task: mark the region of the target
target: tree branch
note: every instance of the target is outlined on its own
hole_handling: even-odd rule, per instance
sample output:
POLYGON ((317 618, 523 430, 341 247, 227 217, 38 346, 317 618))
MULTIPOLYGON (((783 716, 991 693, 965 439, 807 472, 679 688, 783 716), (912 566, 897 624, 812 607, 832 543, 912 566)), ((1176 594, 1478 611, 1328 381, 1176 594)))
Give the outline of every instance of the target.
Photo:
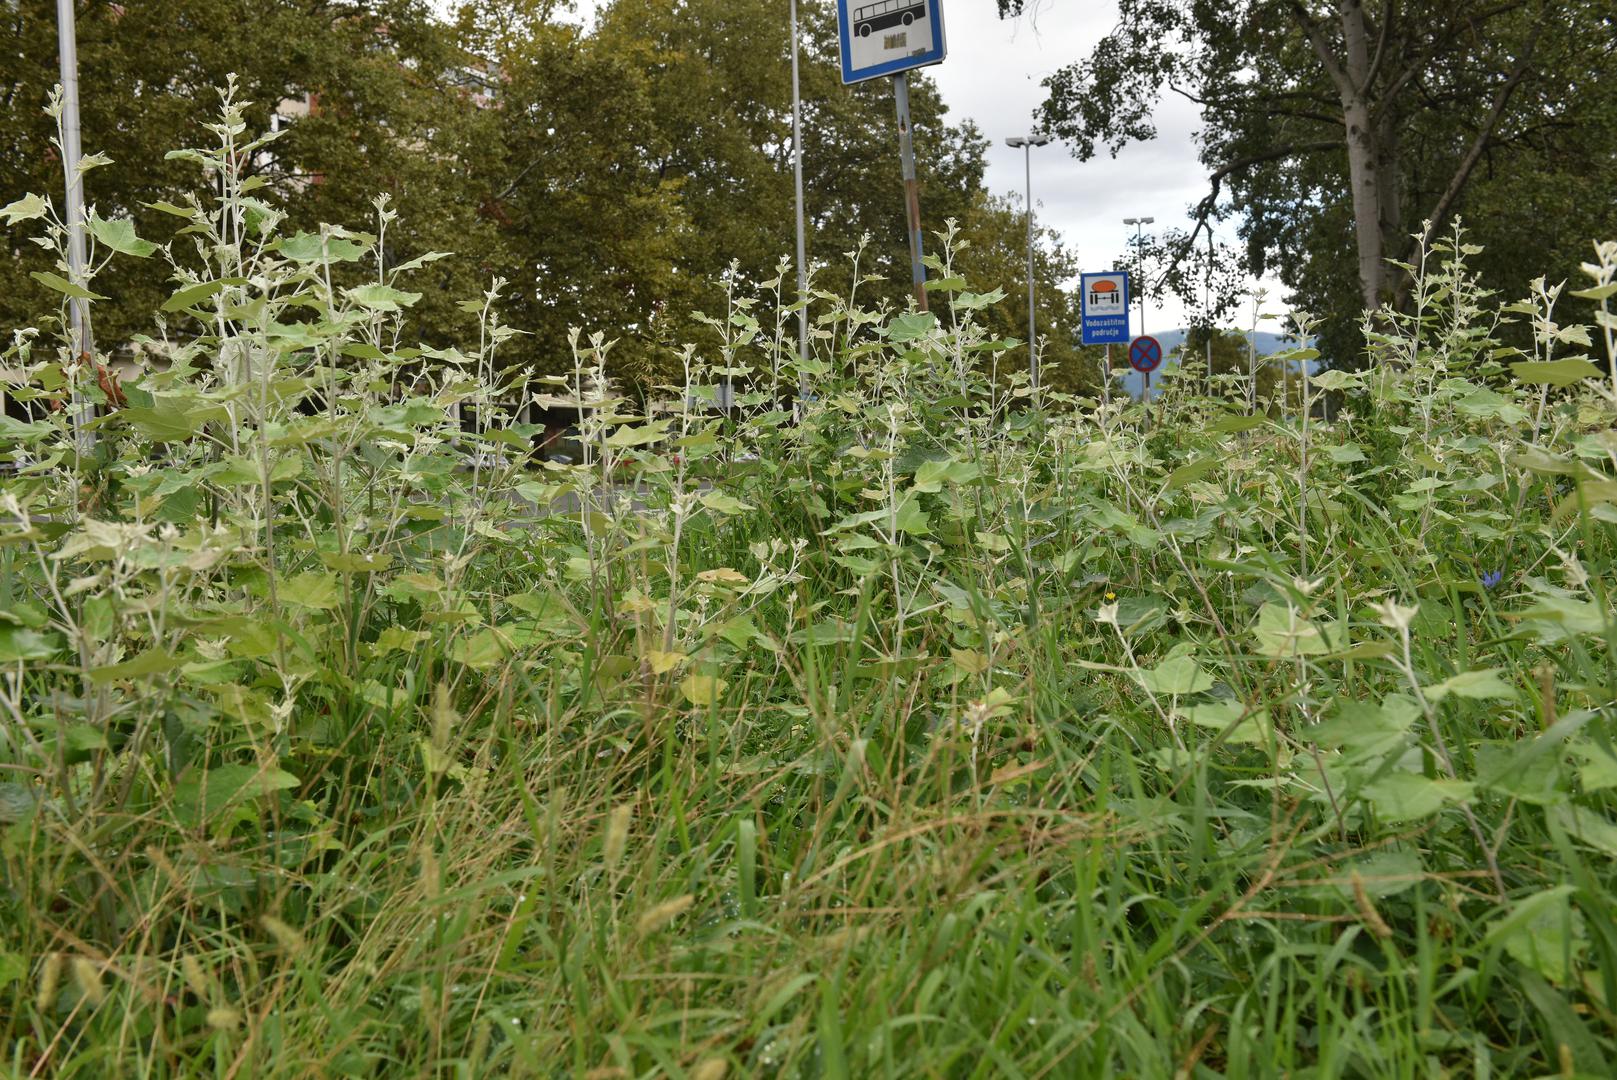
MULTIPOLYGON (((1285 116, 1312 120, 1331 126, 1342 126, 1344 121, 1342 116, 1288 107, 1280 104, 1273 98, 1266 100, 1255 100, 1250 98, 1240 101, 1224 98, 1220 99, 1202 98, 1170 82, 1168 89, 1205 109, 1239 111, 1266 115, 1285 116)), ((1285 94, 1275 96, 1281 98, 1289 97, 1307 100, 1319 100, 1312 95, 1302 94, 1285 94)))
POLYGON ((1189 253, 1201 231, 1206 227, 1211 237, 1208 221, 1215 210, 1225 179, 1236 173, 1260 164, 1304 154, 1343 149, 1343 140, 1319 140, 1311 142, 1294 144, 1246 156, 1224 164, 1209 175, 1210 191, 1196 206, 1194 227, 1173 253, 1161 275, 1164 280, 1175 271, 1189 253))
POLYGON ((1289 4, 1299 25, 1309 40, 1332 82, 1337 86, 1340 95, 1344 101, 1353 96, 1355 91, 1349 79, 1331 49, 1330 44, 1317 23, 1299 0, 1290 0, 1289 4))
POLYGON ((1376 48, 1365 79, 1365 89, 1368 90, 1374 83, 1385 55, 1391 25, 1394 19, 1396 7, 1395 0, 1384 0, 1381 24, 1378 32, 1376 48))
POLYGON ((1535 25, 1528 42, 1509 77, 1496 93, 1489 113, 1427 221, 1420 239, 1420 245, 1424 246, 1447 216, 1467 183, 1473 170, 1487 148, 1515 90, 1531 68, 1531 61, 1544 25, 1542 18, 1535 25))

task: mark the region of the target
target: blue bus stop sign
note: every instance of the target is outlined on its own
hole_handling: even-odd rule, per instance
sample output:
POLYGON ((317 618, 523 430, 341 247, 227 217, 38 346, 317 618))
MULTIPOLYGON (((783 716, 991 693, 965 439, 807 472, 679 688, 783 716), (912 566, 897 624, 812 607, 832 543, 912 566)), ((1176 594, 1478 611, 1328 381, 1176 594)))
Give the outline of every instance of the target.
POLYGON ((1081 274, 1081 335, 1083 345, 1112 344, 1127 344, 1130 339, 1130 301, 1128 272, 1105 272, 1081 274))
POLYGON ((940 63, 945 58, 946 48, 940 0, 837 0, 842 80, 846 84, 940 63))

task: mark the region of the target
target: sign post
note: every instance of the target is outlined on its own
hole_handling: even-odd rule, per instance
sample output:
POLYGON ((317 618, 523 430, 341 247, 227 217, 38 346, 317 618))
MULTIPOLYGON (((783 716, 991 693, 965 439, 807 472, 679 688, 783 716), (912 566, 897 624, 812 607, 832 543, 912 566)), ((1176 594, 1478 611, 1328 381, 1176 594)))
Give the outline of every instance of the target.
POLYGON ((906 198, 906 218, 911 258, 912 288, 919 311, 928 311, 928 302, 926 293, 918 189, 913 150, 907 76, 904 71, 893 77, 900 142, 901 166, 906 198))
POLYGON ((1163 357, 1162 347, 1156 338, 1144 334, 1131 341, 1129 349, 1129 360, 1132 367, 1143 374, 1142 403, 1145 407, 1148 425, 1150 414, 1149 394, 1151 374, 1161 364, 1163 357))
POLYGON ((909 70, 943 62, 946 47, 940 0, 837 0, 841 66, 844 85, 884 76, 893 77, 906 205, 906 223, 911 253, 912 285, 919 310, 927 311, 918 188, 913 151, 907 76, 909 70))

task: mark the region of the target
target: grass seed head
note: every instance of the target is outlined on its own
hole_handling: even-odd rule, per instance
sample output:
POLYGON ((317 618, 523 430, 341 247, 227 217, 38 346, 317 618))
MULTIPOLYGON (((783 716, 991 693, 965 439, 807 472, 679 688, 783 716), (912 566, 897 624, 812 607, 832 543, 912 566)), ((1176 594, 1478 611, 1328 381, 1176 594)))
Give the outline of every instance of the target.
POLYGON ((1366 889, 1362 878, 1356 870, 1352 873, 1351 881, 1355 902, 1362 920, 1368 929, 1379 938, 1386 939, 1393 936, 1393 930, 1385 921, 1375 907, 1366 889))
POLYGON ((217 1031, 227 1032, 236 1030, 241 1024, 241 1014, 235 1009, 228 1007, 216 1007, 208 1011, 206 1018, 208 1026, 217 1031))
POLYGON ((101 979, 100 970, 95 962, 86 957, 79 956, 74 958, 71 966, 74 982, 83 998, 94 1006, 99 1006, 105 1002, 106 991, 101 979))
POLYGON ((305 949, 304 939, 298 931, 282 920, 272 915, 263 915, 260 920, 261 924, 282 950, 290 955, 297 955, 305 949))
POLYGON ((187 986, 196 997, 201 1000, 205 1000, 211 995, 211 985, 204 969, 200 962, 194 955, 186 954, 181 958, 180 963, 181 972, 187 986))
POLYGON ((643 913, 637 921, 637 932, 643 936, 654 933, 667 925, 690 908, 694 902, 694 895, 685 894, 655 906, 643 913))
POLYGON ((54 1005, 59 987, 64 962, 60 953, 50 953, 45 956, 36 987, 35 1004, 36 1011, 46 1012, 54 1005))
POLYGON ((615 868, 623 856, 633 815, 633 803, 623 803, 612 810, 608 819, 603 847, 603 861, 608 868, 615 868))

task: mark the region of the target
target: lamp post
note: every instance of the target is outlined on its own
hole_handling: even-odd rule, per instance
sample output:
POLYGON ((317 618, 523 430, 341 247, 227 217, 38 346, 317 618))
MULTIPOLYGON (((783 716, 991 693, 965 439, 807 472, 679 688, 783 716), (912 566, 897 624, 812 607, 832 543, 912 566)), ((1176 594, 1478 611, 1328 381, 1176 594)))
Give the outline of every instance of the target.
POLYGON ((1143 253, 1143 226, 1154 223, 1154 217, 1148 217, 1123 218, 1123 224, 1135 226, 1136 232, 1136 249, 1140 256, 1141 261, 1140 270, 1140 287, 1138 291, 1140 299, 1141 312, 1140 321, 1140 334, 1145 335, 1145 297, 1146 287, 1143 253))
POLYGON ((1039 371, 1036 333, 1034 255, 1034 218, 1031 191, 1031 148, 1048 144, 1052 140, 1048 134, 1032 133, 1026 136, 1009 137, 1005 141, 1009 147, 1024 149, 1026 193, 1027 239, 1027 267, 1029 336, 1028 345, 1030 351, 1029 360, 1030 386, 1036 391, 1039 385, 1039 371))

